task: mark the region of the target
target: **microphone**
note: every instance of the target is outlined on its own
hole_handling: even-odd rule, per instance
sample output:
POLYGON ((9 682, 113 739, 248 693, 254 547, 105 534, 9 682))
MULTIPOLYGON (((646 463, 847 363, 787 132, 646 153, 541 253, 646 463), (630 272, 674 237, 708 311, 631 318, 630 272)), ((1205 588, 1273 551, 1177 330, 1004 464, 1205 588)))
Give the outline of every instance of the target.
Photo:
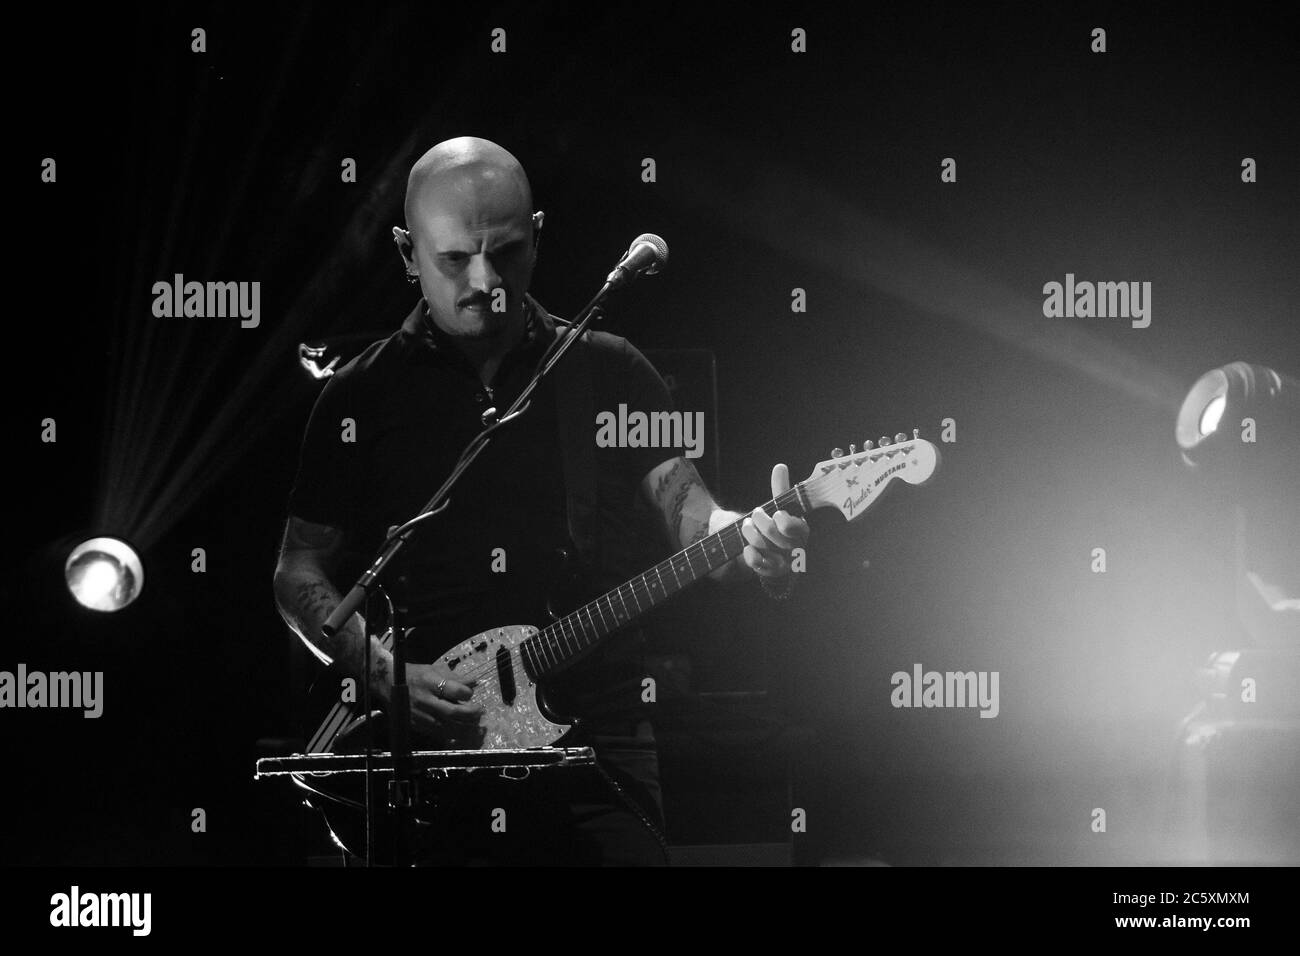
POLYGON ((607 277, 606 282, 610 289, 623 285, 642 274, 649 275, 657 274, 666 265, 668 258, 668 247, 662 238, 653 234, 643 234, 635 239, 619 263, 607 277))

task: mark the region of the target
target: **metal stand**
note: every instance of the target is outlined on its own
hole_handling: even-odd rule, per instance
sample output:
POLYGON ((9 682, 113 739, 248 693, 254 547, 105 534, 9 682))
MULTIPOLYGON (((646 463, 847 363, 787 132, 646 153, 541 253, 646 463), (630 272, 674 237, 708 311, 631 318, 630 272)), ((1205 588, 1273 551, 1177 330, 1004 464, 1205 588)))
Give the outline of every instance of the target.
POLYGON ((372 801, 369 794, 372 775, 405 770, 412 783, 406 824, 409 834, 394 841, 406 847, 395 847, 394 860, 406 859, 397 865, 413 865, 417 862, 409 833, 420 817, 429 818, 436 809, 431 794, 433 784, 450 782, 461 776, 490 773, 513 781, 525 781, 536 773, 584 768, 600 771, 592 747, 560 748, 548 747, 531 749, 419 751, 396 757, 390 752, 350 754, 318 754, 260 758, 256 763, 255 780, 287 777, 307 795, 308 802, 323 813, 336 842, 349 853, 357 857, 375 852, 377 828, 359 825, 358 817, 372 801), (364 798, 354 793, 357 781, 366 791, 364 798))

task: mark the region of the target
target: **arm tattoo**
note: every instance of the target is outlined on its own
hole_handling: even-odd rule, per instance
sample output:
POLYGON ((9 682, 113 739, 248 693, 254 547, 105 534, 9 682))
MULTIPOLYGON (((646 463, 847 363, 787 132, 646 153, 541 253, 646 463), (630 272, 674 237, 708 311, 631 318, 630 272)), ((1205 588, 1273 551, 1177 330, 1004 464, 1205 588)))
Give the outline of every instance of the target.
POLYGON ((338 600, 326 582, 320 579, 308 579, 298 583, 294 592, 296 600, 294 610, 301 625, 303 635, 335 661, 347 662, 343 660, 348 654, 349 648, 345 630, 341 630, 331 639, 326 639, 315 622, 322 622, 337 608, 338 600))
POLYGON ((662 506, 663 499, 666 491, 669 486, 678 476, 683 460, 678 458, 667 473, 661 477, 656 487, 654 495, 656 503, 662 506))
POLYGON ((663 513, 675 543, 680 547, 707 537, 708 518, 687 512, 686 508, 688 500, 696 489, 707 499, 708 493, 694 465, 680 457, 659 481, 655 490, 655 500, 663 513), (685 525, 689 542, 683 539, 683 525, 685 525))
POLYGON ((676 491, 673 500, 670 519, 672 524, 675 540, 681 541, 681 528, 683 517, 683 510, 692 485, 691 479, 687 478, 676 491))
MULTIPOLYGON (((321 625, 339 606, 340 598, 325 566, 331 556, 322 550, 286 560, 283 556, 277 568, 275 580, 276 603, 281 615, 287 624, 323 663, 338 663, 353 676, 359 676, 364 648, 361 621, 353 615, 330 639, 321 632, 321 625)), ((316 529, 323 529, 326 538, 341 547, 343 533, 317 524, 316 529)), ((293 525, 299 522, 291 518, 290 528, 286 530, 286 550, 293 535, 293 525)))
POLYGON ((338 604, 332 597, 329 590, 323 582, 318 580, 301 581, 296 588, 297 608, 300 613, 309 612, 323 620, 330 615, 338 604))

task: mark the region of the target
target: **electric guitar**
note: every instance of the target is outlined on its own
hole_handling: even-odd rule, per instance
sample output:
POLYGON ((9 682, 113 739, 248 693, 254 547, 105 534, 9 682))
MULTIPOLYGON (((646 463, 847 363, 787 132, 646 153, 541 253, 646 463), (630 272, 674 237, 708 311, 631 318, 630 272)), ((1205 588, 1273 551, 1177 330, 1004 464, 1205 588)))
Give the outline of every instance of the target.
MULTIPOLYGON (((746 543, 741 531, 741 519, 691 545, 638 576, 542 628, 526 625, 510 625, 482 632, 452 648, 439 661, 460 681, 475 681, 472 701, 485 709, 477 727, 447 725, 440 737, 417 736, 420 749, 439 750, 520 749, 551 746, 572 726, 547 706, 543 683, 627 624, 740 555, 746 543)), ((769 516, 780 509, 800 518, 821 507, 836 508, 851 522, 870 508, 895 478, 914 485, 928 480, 939 463, 938 449, 915 432, 910 440, 900 433, 893 442, 857 451, 851 444, 848 456, 835 449, 831 459, 817 463, 809 477, 762 506, 769 516)), ((355 752, 365 746, 364 727, 380 713, 365 714, 353 682, 344 682, 336 671, 323 682, 333 704, 308 744, 307 753, 355 752)), ((385 647, 392 647, 391 630, 380 637, 385 647)))

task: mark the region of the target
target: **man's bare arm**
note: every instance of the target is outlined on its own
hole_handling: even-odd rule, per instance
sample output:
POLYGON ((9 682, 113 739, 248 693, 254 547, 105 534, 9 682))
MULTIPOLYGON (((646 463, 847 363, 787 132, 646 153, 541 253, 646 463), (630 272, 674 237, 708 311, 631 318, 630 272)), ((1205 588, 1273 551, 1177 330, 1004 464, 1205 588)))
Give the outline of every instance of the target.
MULTIPOLYGON (((287 523, 274 579, 274 592, 278 609, 286 622, 316 656, 326 663, 338 662, 348 675, 360 679, 363 668, 364 646, 364 625, 359 615, 353 615, 332 638, 325 638, 320 627, 341 601, 341 597, 331 581, 343 549, 343 534, 339 529, 290 516, 287 523)), ((380 646, 377 640, 372 640, 372 687, 383 692, 391 672, 391 655, 380 646)))
MULTIPOLYGON (((767 584, 768 579, 787 579, 783 593, 768 592, 779 598, 789 593, 790 555, 792 549, 805 543, 809 534, 808 522, 780 510, 769 516, 761 507, 746 515, 719 508, 694 467, 687 459, 680 457, 661 463, 648 473, 642 484, 642 492, 661 513, 670 536, 682 549, 736 521, 741 521, 741 533, 746 543, 742 555, 708 575, 718 581, 740 580, 756 574, 767 584)), ((790 489, 788 470, 784 463, 773 467, 771 482, 774 500, 790 489)))
MULTIPOLYGON (((661 463, 648 473, 642 483, 642 493, 661 514, 668 535, 678 548, 685 548, 744 516, 739 513, 727 511, 719 507, 708 490, 694 465, 683 456, 661 463)), ((709 577, 721 581, 748 576, 746 567, 740 561, 733 561, 714 571, 709 577)))

